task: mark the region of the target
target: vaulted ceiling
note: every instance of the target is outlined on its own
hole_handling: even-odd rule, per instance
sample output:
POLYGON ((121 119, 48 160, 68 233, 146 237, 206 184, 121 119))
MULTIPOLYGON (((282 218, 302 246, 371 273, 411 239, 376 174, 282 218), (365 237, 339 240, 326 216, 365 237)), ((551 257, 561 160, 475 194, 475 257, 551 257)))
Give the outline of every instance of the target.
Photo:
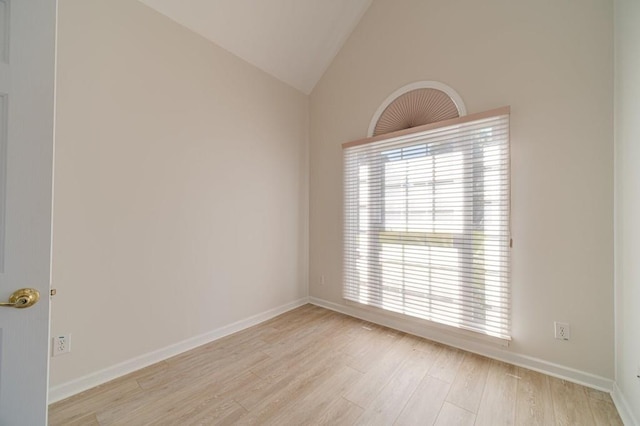
POLYGON ((307 94, 312 90, 370 5, 373 0, 139 0, 147 5, 266 72, 307 94))

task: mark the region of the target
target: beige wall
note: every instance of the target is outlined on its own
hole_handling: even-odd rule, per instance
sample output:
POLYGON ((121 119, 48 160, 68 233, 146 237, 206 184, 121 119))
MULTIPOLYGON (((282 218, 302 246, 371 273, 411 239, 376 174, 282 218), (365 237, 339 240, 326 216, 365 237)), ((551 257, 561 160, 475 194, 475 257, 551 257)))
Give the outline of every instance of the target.
POLYGON ((571 368, 606 379, 614 378, 613 271, 613 7, 608 0, 533 1, 487 0, 424 1, 420 0, 376 0, 312 93, 310 105, 310 295, 343 306, 341 295, 342 267, 342 156, 340 143, 365 136, 373 113, 391 92, 409 83, 422 80, 437 80, 456 88, 470 113, 507 105, 512 107, 512 227, 514 242, 512 253, 512 342, 507 352, 571 368), (553 339, 553 320, 570 322, 573 338, 568 342, 553 339), (321 285, 320 275, 326 275, 325 285, 321 285))
POLYGON ((61 0, 59 6, 59 35, 55 175, 53 285, 59 291, 52 304, 52 334, 72 333, 72 353, 51 360, 51 386, 56 386, 246 318, 306 297, 306 223, 307 219, 306 154, 308 123, 308 97, 272 78, 138 2, 127 0, 61 0))
MULTIPOLYGON (((636 423, 640 422, 640 380, 637 376, 640 372, 640 262, 640 120, 640 26, 640 3, 636 0, 615 0, 616 46, 616 100, 615 104, 616 160, 616 357, 616 380, 620 393, 636 423)), ((628 419, 629 425, 633 421, 628 419)))
MULTIPOLYGON (((340 305, 342 264, 342 142, 365 136, 372 114, 389 94, 405 84, 421 80, 440 80, 458 90, 470 113, 505 105, 512 106, 513 264, 513 338, 509 352, 568 367, 608 379, 614 378, 613 305, 613 104, 612 5, 606 0, 512 2, 508 0, 472 1, 376 0, 312 94, 309 111, 308 98, 135 1, 60 0, 55 176, 53 284, 59 290, 52 305, 52 334, 72 333, 72 353, 52 359, 51 383, 54 387, 307 296, 307 220, 310 216, 310 295, 340 305), (572 341, 553 340, 553 320, 571 322, 572 341), (311 141, 310 212, 306 206, 306 142, 309 130, 311 141)), ((618 323, 618 376, 632 368, 637 347, 629 347, 631 328, 638 320, 630 306, 618 323)), ((636 214, 630 186, 616 185, 633 204, 623 210, 618 199, 618 221, 636 214)), ((637 290, 629 274, 620 301, 637 290)), ((632 168, 616 175, 625 182, 633 182, 632 168)), ((617 241, 616 248, 632 253, 631 241, 617 241)), ((627 80, 639 69, 633 64, 624 67, 627 80)), ((632 150, 630 135, 617 149, 632 150)), ((636 381, 623 384, 634 398, 636 381)), ((624 109, 629 115, 638 108, 631 104, 624 109)), ((631 220, 624 230, 633 231, 631 220)))

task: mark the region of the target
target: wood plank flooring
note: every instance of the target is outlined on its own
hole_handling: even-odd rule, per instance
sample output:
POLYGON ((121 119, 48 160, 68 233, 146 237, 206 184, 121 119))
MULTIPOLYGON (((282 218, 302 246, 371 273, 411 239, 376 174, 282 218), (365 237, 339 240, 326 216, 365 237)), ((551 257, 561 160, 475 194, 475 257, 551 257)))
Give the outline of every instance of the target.
POLYGON ((306 305, 259 325, 190 351, 54 404, 49 409, 50 425, 232 425, 492 425, 623 425, 608 394, 497 361, 455 349, 311 305, 306 305))

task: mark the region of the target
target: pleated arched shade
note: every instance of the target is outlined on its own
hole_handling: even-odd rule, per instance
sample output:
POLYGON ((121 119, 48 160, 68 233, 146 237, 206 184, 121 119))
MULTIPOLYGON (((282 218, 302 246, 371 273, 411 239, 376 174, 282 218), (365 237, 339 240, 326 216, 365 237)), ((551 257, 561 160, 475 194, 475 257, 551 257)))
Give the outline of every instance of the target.
POLYGON ((375 136, 422 125, 449 119, 459 117, 459 112, 457 106, 449 96, 444 92, 440 90, 432 88, 420 88, 408 92, 401 95, 388 105, 381 115, 377 122, 372 136, 375 136))

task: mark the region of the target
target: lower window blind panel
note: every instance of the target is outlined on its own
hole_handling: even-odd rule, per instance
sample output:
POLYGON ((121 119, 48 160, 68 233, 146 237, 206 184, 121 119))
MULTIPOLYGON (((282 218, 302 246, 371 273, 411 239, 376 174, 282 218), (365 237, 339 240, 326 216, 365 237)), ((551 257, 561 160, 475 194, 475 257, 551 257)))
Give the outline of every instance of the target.
POLYGON ((503 339, 510 340, 510 242, 509 113, 507 108, 496 114, 476 120, 465 118, 465 122, 385 139, 378 138, 371 143, 345 144, 344 157, 344 298, 355 302, 503 339))

